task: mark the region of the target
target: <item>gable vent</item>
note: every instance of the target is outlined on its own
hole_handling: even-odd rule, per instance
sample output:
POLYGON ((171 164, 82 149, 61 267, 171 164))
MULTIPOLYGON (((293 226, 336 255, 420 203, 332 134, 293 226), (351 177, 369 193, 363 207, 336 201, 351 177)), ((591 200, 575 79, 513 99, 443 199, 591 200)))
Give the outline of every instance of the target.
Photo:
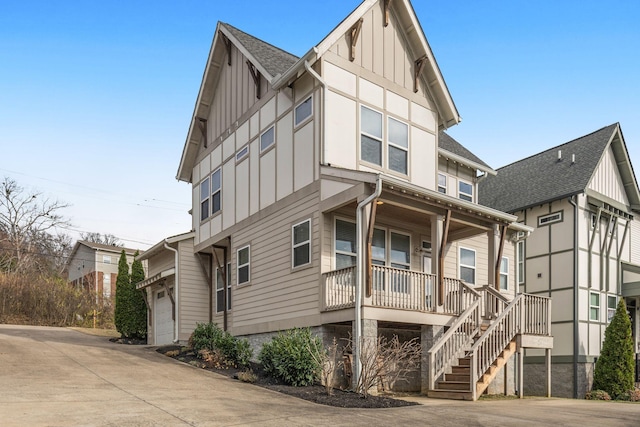
POLYGON ((560 161, 562 160, 562 150, 558 150, 558 155, 557 160, 560 161))

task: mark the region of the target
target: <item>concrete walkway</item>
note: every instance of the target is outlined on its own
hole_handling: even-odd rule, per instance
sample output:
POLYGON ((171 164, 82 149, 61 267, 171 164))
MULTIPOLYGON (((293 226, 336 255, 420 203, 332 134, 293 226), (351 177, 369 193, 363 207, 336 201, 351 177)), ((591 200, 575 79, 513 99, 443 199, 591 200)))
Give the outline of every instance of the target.
POLYGON ((640 426, 640 404, 580 401, 561 399, 537 399, 459 402, 420 398, 420 406, 377 410, 343 409, 317 405, 189 366, 157 353, 150 347, 112 344, 106 337, 90 336, 71 329, 0 325, 0 426, 303 426, 394 426, 398 425, 469 426, 640 426))

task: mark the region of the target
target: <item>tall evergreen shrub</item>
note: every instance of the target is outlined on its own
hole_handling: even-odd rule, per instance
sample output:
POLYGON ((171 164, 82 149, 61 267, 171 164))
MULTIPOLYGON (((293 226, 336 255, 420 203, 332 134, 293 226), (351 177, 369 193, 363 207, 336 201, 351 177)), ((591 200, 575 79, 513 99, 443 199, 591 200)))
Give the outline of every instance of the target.
POLYGON ((138 258, 140 252, 136 251, 131 268, 130 287, 129 312, 129 322, 128 331, 131 337, 142 339, 146 338, 147 332, 147 307, 144 300, 143 291, 136 289, 136 284, 145 279, 144 269, 142 263, 138 258))
POLYGON ((126 337, 125 333, 128 314, 129 287, 130 283, 129 268, 127 261, 126 255, 123 249, 119 258, 118 267, 118 274, 116 282, 115 308, 114 317, 114 323, 117 330, 121 335, 126 337))
POLYGON ((635 366, 631 324, 624 299, 621 299, 617 307, 616 313, 606 330, 603 345, 600 356, 597 361, 594 374, 593 390, 605 390, 614 400, 634 388, 634 370, 635 366))

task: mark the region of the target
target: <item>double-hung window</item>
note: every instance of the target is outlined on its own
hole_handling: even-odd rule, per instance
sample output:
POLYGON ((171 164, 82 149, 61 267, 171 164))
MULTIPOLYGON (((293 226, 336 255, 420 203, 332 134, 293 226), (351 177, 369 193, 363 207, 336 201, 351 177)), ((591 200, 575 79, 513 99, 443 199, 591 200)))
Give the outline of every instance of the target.
POLYGON ((617 300, 616 296, 608 296, 607 299, 608 303, 607 304, 607 322, 610 323, 615 315, 617 308, 617 300))
POLYGON ((388 167, 392 170, 404 174, 408 174, 408 130, 408 125, 390 117, 388 119, 388 167))
POLYGON ((469 183, 463 181, 459 181, 459 188, 458 197, 463 200, 470 201, 468 202, 473 202, 473 185, 469 183))
POLYGON ((589 297, 589 319, 592 321, 600 321, 600 295, 594 292, 590 292, 589 297))
POLYGON ((474 250, 464 248, 460 248, 460 255, 459 264, 460 268, 459 279, 469 284, 475 284, 476 262, 476 255, 474 250))
POLYGON ((382 131, 383 118, 382 114, 364 106, 361 106, 361 159, 367 162, 380 166, 382 166, 382 149, 383 129, 382 131))
POLYGON ((211 188, 212 192, 211 199, 211 214, 213 215, 221 210, 221 169, 219 168, 211 174, 211 188))
POLYGON ((509 261, 508 258, 504 257, 501 259, 499 275, 500 287, 501 290, 507 290, 508 288, 509 261))
MULTIPOLYGON (((410 236, 408 235, 391 232, 390 235, 390 261, 391 267, 398 269, 406 270, 410 270, 410 236)), ((397 292, 408 292, 408 275, 398 272, 392 272, 391 283, 391 290, 397 292)))
POLYGON ((336 219, 335 226, 335 268, 340 269, 353 266, 356 264, 356 228, 355 223, 338 219, 336 219))
POLYGON ((309 219, 292 226, 292 267, 294 268, 305 265, 310 264, 311 260, 311 220, 309 219))
POLYGON ((237 250, 237 281, 238 285, 250 282, 250 246, 246 246, 237 250))
POLYGON ((447 193, 447 176, 443 174, 439 173, 438 176, 438 192, 445 194, 447 193))
MULTIPOLYGON (((216 281, 216 312, 219 313, 224 311, 224 285, 223 272, 221 268, 217 268, 216 281)), ((226 277, 227 291, 227 310, 231 310, 231 265, 232 264, 228 263, 225 273, 226 277)))
POLYGON ((203 221, 209 217, 210 187, 210 179, 208 176, 200 185, 200 220, 203 221))
POLYGON ((518 283, 521 284, 525 283, 525 241, 521 240, 517 242, 517 247, 518 269, 518 283))

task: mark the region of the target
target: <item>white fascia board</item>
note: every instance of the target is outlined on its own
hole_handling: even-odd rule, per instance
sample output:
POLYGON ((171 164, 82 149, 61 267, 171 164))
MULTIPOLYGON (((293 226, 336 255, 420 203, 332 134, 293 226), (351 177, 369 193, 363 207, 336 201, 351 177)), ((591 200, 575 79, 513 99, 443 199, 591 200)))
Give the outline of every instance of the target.
POLYGON ((497 176, 497 172, 491 168, 465 158, 446 150, 438 147, 438 153, 443 156, 456 162, 477 170, 481 171, 493 176, 497 176))

